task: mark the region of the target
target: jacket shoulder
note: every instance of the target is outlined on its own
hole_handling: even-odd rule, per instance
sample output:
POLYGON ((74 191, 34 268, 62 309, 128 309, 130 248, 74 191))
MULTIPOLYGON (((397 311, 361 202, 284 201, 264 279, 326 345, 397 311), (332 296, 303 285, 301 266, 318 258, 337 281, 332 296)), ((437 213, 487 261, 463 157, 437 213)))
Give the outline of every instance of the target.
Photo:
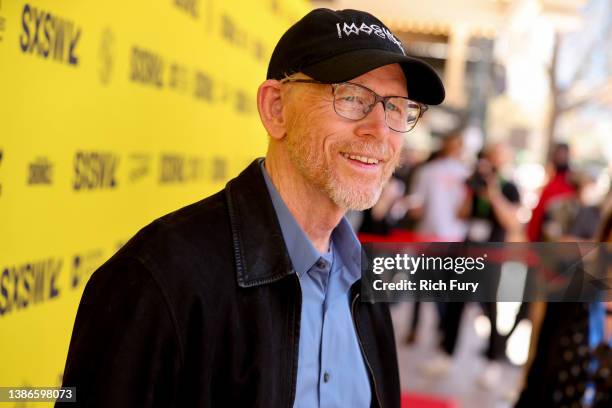
POLYGON ((218 252, 220 248, 224 246, 228 249, 227 253, 231 254, 231 232, 224 189, 216 194, 167 214, 155 220, 143 228, 118 252, 116 256, 124 256, 135 257, 147 267, 151 268, 176 266, 194 258, 204 258, 218 252))
MULTIPOLYGON (((234 269, 233 246, 225 196, 223 190, 211 196, 170 213, 159 218, 143 228, 120 249, 107 263, 117 265, 117 260, 125 259, 137 261, 152 277, 174 307, 181 304, 214 302, 218 293, 227 293, 234 288, 236 280, 234 269)), ((102 268, 95 273, 107 273, 116 267, 102 268)), ((129 276, 133 273, 127 269, 119 273, 129 276)))

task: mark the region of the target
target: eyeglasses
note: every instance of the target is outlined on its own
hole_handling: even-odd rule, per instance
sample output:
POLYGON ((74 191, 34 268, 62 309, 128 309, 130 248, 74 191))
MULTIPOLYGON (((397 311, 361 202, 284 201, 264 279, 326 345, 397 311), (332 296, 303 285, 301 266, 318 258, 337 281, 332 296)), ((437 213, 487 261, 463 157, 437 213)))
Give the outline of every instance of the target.
MULTIPOLYGON (((414 128, 418 120, 428 108, 428 106, 411 100, 405 97, 399 96, 381 96, 365 86, 348 82, 331 84, 334 99, 333 104, 335 112, 340 116, 347 119, 356 121, 365 118, 374 108, 378 102, 382 102, 385 114, 385 121, 388 127, 394 131, 403 133, 408 132, 414 128)), ((281 81, 281 83, 305 83, 324 84, 323 82, 307 79, 294 79, 288 78, 281 81)))

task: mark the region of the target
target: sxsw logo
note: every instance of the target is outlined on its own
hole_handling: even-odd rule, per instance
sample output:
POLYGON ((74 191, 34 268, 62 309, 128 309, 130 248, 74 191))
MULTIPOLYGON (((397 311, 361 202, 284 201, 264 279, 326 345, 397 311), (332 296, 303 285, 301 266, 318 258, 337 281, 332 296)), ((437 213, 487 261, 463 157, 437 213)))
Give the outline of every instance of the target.
POLYGON ((117 171, 119 162, 119 158, 116 154, 109 152, 87 151, 77 151, 74 157, 74 171, 73 190, 77 191, 105 189, 115 189, 117 186, 117 171))
POLYGON ((20 47, 23 53, 28 54, 35 54, 45 59, 51 59, 65 63, 69 65, 78 65, 79 59, 77 52, 77 48, 81 34, 81 28, 72 21, 68 20, 50 12, 25 4, 22 13, 22 31, 19 39, 20 47))

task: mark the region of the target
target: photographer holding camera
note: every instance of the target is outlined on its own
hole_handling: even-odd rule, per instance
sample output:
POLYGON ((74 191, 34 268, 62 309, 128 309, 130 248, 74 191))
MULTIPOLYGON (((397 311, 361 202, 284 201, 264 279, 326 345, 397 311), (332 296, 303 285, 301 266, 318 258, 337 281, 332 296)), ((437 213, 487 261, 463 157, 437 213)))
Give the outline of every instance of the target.
MULTIPOLYGON (((514 183, 502 177, 500 170, 508 162, 509 154, 508 147, 501 143, 497 143, 486 146, 479 155, 474 173, 466 181, 468 192, 465 202, 460 212, 460 216, 468 220, 467 242, 502 242, 513 239, 520 231, 521 226, 517 216, 520 203, 520 194, 514 183)), ((486 368, 478 379, 478 384, 485 388, 494 387, 499 380, 501 373, 501 369, 498 362, 504 357, 506 342, 517 324, 526 313, 526 303, 521 306, 513 328, 504 337, 499 333, 496 326, 497 316, 497 304, 493 302, 480 303, 484 312, 490 321, 491 331, 486 352, 488 363, 486 368)))
POLYGON ((520 232, 521 226, 516 214, 520 204, 520 194, 515 184, 501 176, 499 170, 506 164, 509 152, 506 146, 500 142, 486 147, 479 155, 475 171, 466 182, 469 192, 460 213, 461 217, 468 219, 468 227, 467 240, 473 242, 505 242, 508 236, 513 236, 520 232))

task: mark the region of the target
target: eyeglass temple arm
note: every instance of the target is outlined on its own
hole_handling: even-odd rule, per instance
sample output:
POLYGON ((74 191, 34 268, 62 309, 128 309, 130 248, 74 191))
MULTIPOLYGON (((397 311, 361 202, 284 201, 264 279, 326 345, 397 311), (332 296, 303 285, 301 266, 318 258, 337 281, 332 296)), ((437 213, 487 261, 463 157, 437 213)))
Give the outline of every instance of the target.
POLYGON ((421 109, 420 110, 419 114, 419 118, 423 116, 424 113, 429 109, 429 105, 424 104, 420 103, 419 104, 421 109))

